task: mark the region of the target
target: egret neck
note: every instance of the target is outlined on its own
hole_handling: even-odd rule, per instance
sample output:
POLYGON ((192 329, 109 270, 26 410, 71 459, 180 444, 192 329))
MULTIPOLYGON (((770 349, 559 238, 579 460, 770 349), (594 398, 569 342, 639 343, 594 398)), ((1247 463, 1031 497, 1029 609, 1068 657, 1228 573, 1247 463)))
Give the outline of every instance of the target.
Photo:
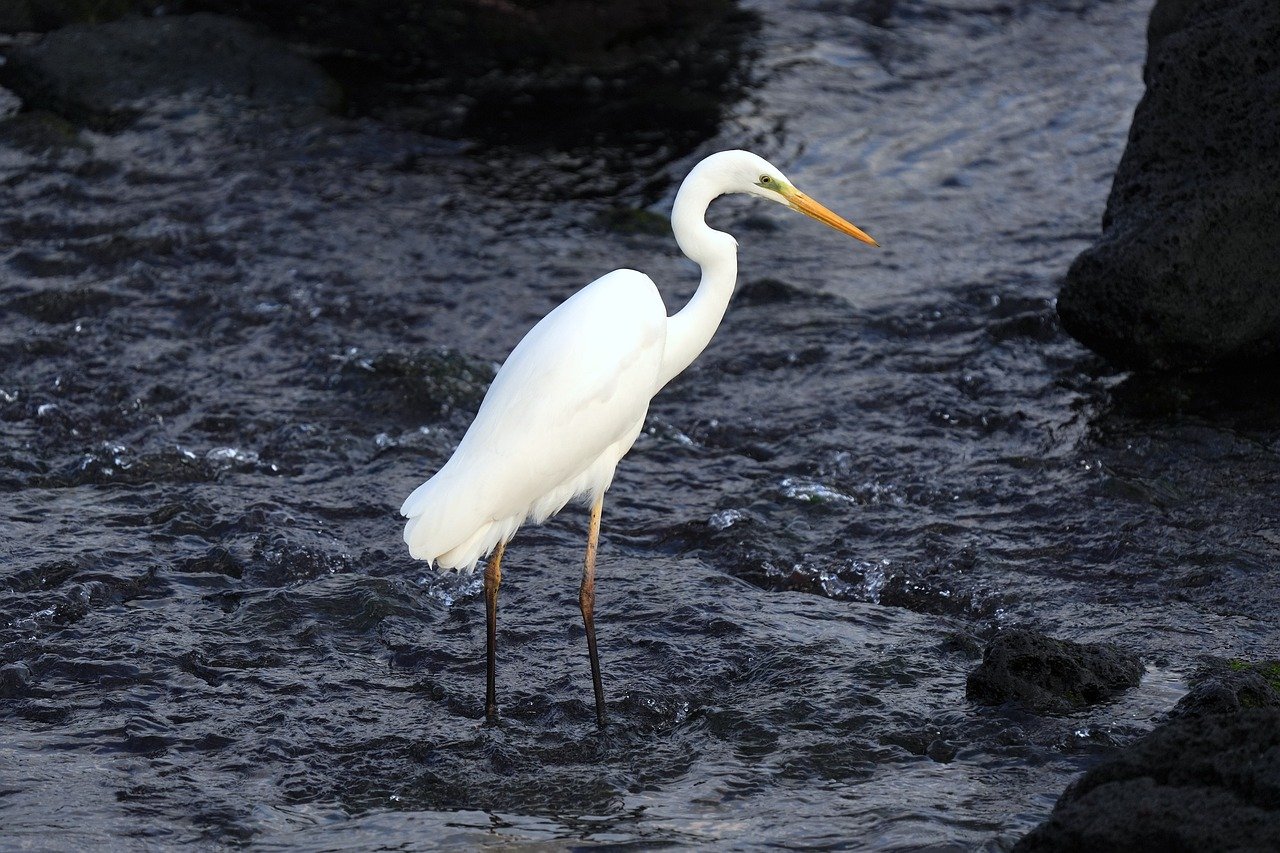
POLYGON ((709 161, 703 161, 688 175, 677 193, 671 218, 674 235, 683 253, 701 267, 701 278, 698 288, 683 309, 668 318, 666 341, 658 383, 655 392, 684 370, 706 347, 722 320, 733 292, 737 273, 737 241, 730 235, 706 225, 705 214, 711 202, 726 191, 724 183, 709 161))

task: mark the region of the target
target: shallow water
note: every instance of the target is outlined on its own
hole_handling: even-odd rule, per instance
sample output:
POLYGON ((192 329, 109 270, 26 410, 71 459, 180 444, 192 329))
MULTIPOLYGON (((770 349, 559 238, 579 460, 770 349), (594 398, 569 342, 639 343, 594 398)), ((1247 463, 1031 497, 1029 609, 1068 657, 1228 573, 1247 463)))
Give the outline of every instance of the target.
POLYGON ((1148 2, 918 3, 763 3, 757 84, 698 153, 670 152, 658 181, 649 155, 627 166, 444 143, 368 120, 309 122, 176 104, 113 136, 90 133, 47 155, 0 146, 2 287, 0 610, 1 809, 8 838, 20 844, 252 843, 268 848, 682 846, 1001 850, 1041 820, 1073 775, 1152 728, 1202 656, 1276 656, 1280 400, 1264 381, 1130 379, 1112 372, 1058 330, 1052 300, 1068 263, 1094 233, 1140 87, 1148 2), (578 509, 520 534, 509 549, 500 608, 499 727, 482 726, 484 618, 478 577, 430 573, 404 553, 396 510, 405 494, 444 460, 464 431, 491 369, 540 315, 597 274, 622 265, 648 271, 678 306, 697 279, 668 236, 610 231, 599 217, 621 204, 666 212, 675 181, 702 152, 752 147, 885 244, 873 252, 788 213, 728 199, 710 217, 741 240, 742 289, 708 352, 661 396, 607 499, 597 604, 610 727, 597 733, 576 592, 586 514, 578 509), (966 703, 963 684, 987 636, 1011 624, 1141 652, 1149 667, 1142 686, 1078 715, 1043 717, 966 703))

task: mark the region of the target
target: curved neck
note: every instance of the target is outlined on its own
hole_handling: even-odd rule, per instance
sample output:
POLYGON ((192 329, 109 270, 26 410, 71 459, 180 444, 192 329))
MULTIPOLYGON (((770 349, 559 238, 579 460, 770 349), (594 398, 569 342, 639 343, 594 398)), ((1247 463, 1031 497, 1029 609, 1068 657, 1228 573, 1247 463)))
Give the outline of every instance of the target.
POLYGON ((665 348, 656 392, 687 367, 705 348, 721 322, 733 292, 737 274, 737 241, 730 235, 713 229, 706 224, 705 215, 710 202, 723 193, 707 169, 695 167, 683 183, 676 196, 671 219, 676 240, 684 254, 701 267, 701 280, 697 290, 683 309, 668 318, 665 348))

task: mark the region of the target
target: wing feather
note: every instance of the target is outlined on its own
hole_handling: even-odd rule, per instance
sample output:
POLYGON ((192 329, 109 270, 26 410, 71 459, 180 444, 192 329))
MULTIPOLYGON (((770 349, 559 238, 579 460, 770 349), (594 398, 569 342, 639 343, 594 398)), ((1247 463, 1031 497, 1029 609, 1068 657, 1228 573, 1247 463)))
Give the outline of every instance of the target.
POLYGON ((405 530, 415 556, 431 559, 467 541, 481 526, 513 517, 523 520, 542 497, 580 476, 641 421, 656 390, 665 340, 666 312, 655 285, 645 274, 621 269, 594 281, 549 313, 517 345, 495 377, 472 424, 455 453, 437 475, 423 484, 406 500, 401 512, 408 517, 423 516, 405 530))

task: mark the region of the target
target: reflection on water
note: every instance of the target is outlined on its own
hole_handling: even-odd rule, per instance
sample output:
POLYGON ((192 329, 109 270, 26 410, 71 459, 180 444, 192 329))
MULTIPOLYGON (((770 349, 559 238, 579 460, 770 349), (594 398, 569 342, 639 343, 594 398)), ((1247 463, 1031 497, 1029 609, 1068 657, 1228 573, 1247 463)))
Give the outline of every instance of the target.
POLYGON ((178 111, 47 153, 1 147, 6 323, 0 330, 0 481, 9 505, 0 522, 0 713, 5 717, 6 831, 23 843, 107 844, 252 841, 273 848, 594 843, 857 846, 873 849, 999 849, 1041 819, 1074 773, 1150 728, 1201 655, 1274 656, 1277 425, 1273 395, 1115 377, 1057 329, 1052 301, 1065 266, 1094 231, 1140 86, 1147 2, 903 3, 761 3, 759 82, 704 148, 747 146, 778 162, 800 186, 869 229, 886 248, 866 251, 784 211, 727 199, 710 216, 742 242, 743 290, 707 353, 662 395, 607 501, 597 609, 612 726, 597 734, 575 589, 586 518, 572 511, 512 542, 500 613, 500 727, 481 726, 483 619, 477 578, 432 573, 403 553, 395 511, 402 497, 453 450, 492 367, 541 314, 602 271, 624 265, 649 271, 676 305, 697 279, 666 234, 612 226, 614 211, 669 196, 694 156, 646 154, 576 174, 517 151, 472 152, 367 120, 288 128, 269 115, 178 111), (963 682, 991 631, 1012 624, 1139 651, 1150 667, 1142 686, 1108 705, 1053 719, 967 704, 963 682))

